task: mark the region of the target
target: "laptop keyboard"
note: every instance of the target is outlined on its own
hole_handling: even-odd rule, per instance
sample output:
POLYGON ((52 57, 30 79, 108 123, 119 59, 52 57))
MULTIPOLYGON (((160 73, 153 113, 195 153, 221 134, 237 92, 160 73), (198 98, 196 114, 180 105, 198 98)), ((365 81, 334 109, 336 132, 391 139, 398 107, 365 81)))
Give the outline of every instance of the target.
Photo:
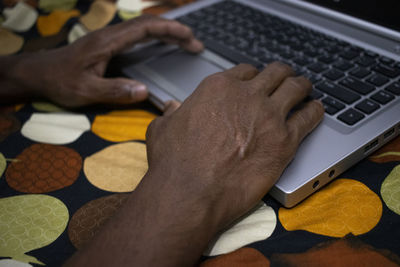
POLYGON ((206 47, 210 50, 237 64, 242 63, 252 64, 261 70, 266 65, 274 61, 280 61, 292 66, 298 75, 305 75, 313 84, 313 90, 310 96, 315 99, 321 99, 327 114, 345 124, 351 126, 361 122, 393 101, 400 96, 400 63, 362 48, 293 23, 278 17, 270 15, 233 1, 223 1, 180 17, 178 20, 192 28, 197 38, 203 41, 206 47))

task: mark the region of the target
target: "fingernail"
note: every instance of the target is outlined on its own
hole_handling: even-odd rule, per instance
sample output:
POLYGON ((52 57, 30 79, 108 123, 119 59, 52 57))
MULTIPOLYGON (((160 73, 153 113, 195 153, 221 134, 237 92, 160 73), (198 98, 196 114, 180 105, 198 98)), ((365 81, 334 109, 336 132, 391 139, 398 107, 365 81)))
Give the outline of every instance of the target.
POLYGON ((324 106, 321 100, 317 99, 312 100, 317 103, 323 107, 324 106))
POLYGON ((145 85, 141 84, 137 84, 131 88, 131 94, 132 98, 143 98, 147 97, 147 89, 145 85))
POLYGON ((195 46, 196 50, 200 52, 204 50, 204 44, 200 41, 196 39, 195 42, 195 46))

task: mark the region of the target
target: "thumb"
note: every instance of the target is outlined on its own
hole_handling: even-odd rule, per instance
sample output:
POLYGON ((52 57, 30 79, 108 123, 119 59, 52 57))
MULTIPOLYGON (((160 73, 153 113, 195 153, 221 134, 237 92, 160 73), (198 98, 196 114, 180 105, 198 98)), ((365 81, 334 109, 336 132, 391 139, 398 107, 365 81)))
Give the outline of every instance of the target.
POLYGON ((181 103, 175 100, 171 100, 167 102, 166 101, 164 108, 164 116, 168 116, 170 115, 181 106, 181 103))
POLYGON ((142 83, 135 80, 124 78, 99 78, 95 84, 97 97, 96 98, 97 102, 107 103, 126 104, 142 101, 146 99, 148 95, 147 87, 142 83))

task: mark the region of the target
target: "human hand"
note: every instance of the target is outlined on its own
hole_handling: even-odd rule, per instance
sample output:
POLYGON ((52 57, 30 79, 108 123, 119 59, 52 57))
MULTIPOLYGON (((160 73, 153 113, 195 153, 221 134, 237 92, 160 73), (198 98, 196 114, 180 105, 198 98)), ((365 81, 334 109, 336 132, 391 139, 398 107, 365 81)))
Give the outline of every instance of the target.
POLYGON ((45 97, 63 106, 74 107, 97 103, 119 103, 126 104, 143 100, 147 97, 146 86, 140 82, 125 78, 103 78, 108 63, 112 57, 137 43, 157 39, 170 43, 178 44, 184 49, 191 52, 199 52, 203 49, 203 45, 195 39, 190 29, 178 22, 150 16, 143 16, 136 19, 108 27, 91 33, 72 44, 58 49, 30 55, 16 67, 24 82, 23 86, 31 88, 36 96, 45 97))
POLYGON ((163 111, 163 115, 166 116, 171 114, 181 106, 181 102, 180 102, 176 100, 171 100, 165 103, 163 111))
POLYGON ((301 141, 322 119, 324 111, 321 102, 312 101, 299 107, 298 103, 311 91, 311 83, 303 77, 293 77, 293 72, 289 67, 280 63, 273 63, 260 73, 251 65, 239 65, 227 71, 213 75, 205 79, 188 99, 181 105, 171 101, 166 107, 165 115, 151 122, 147 132, 147 150, 149 170, 123 207, 96 237, 86 250, 79 253, 69 262, 70 266, 107 266, 111 265, 126 266, 194 266, 210 241, 218 232, 257 204, 273 185, 292 158, 301 141))
MULTIPOLYGON (((305 77, 293 77, 294 73, 289 67, 280 63, 273 63, 260 73, 254 68, 248 65, 239 65, 227 71, 213 75, 205 79, 190 97, 177 110, 155 120, 148 129, 147 138, 149 169, 149 177, 163 177, 162 186, 155 186, 160 180, 148 181, 152 186, 164 190, 156 193, 179 204, 179 207, 197 211, 196 214, 216 218, 215 230, 218 231, 256 205, 275 183, 293 157, 301 141, 321 120, 324 112, 321 104, 316 101, 308 102, 288 116, 289 112, 308 95, 311 89, 311 84, 305 77)), ((194 215, 194 220, 199 221, 203 219, 194 215)))

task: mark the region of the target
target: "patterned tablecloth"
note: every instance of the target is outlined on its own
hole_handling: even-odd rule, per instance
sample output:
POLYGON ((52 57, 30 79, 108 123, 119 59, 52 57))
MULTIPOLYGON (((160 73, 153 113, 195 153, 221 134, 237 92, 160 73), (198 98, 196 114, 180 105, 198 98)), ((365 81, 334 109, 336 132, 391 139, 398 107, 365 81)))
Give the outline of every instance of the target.
MULTIPOLYGON (((0 108, 0 266, 22 266, 37 265, 58 266, 91 239, 98 229, 124 202, 128 194, 134 191, 147 169, 145 142, 145 132, 148 125, 160 113, 148 102, 123 108, 105 107, 92 107, 70 112, 48 103, 36 102, 27 104, 0 108)), ((294 208, 287 210, 268 195, 253 211, 239 220, 214 240, 210 244, 202 259, 203 266, 400 266, 400 137, 387 145, 343 174, 321 190, 294 208)), ((6 26, 0 28, 0 53, 7 54, 23 51, 32 51, 66 44, 74 28, 79 24, 83 32, 135 16, 137 12, 122 9, 110 1, 36 1, 26 1, 22 9, 37 12, 31 25, 16 25, 25 31, 6 26), (102 12, 100 22, 92 20, 99 8, 102 12), (7 45, 16 40, 20 47, 7 45), (60 10, 56 3, 65 5, 60 10)), ((3 15, 5 5, 14 6, 17 1, 3 1, 3 15)), ((150 8, 149 12, 163 11, 165 7, 150 8)))

